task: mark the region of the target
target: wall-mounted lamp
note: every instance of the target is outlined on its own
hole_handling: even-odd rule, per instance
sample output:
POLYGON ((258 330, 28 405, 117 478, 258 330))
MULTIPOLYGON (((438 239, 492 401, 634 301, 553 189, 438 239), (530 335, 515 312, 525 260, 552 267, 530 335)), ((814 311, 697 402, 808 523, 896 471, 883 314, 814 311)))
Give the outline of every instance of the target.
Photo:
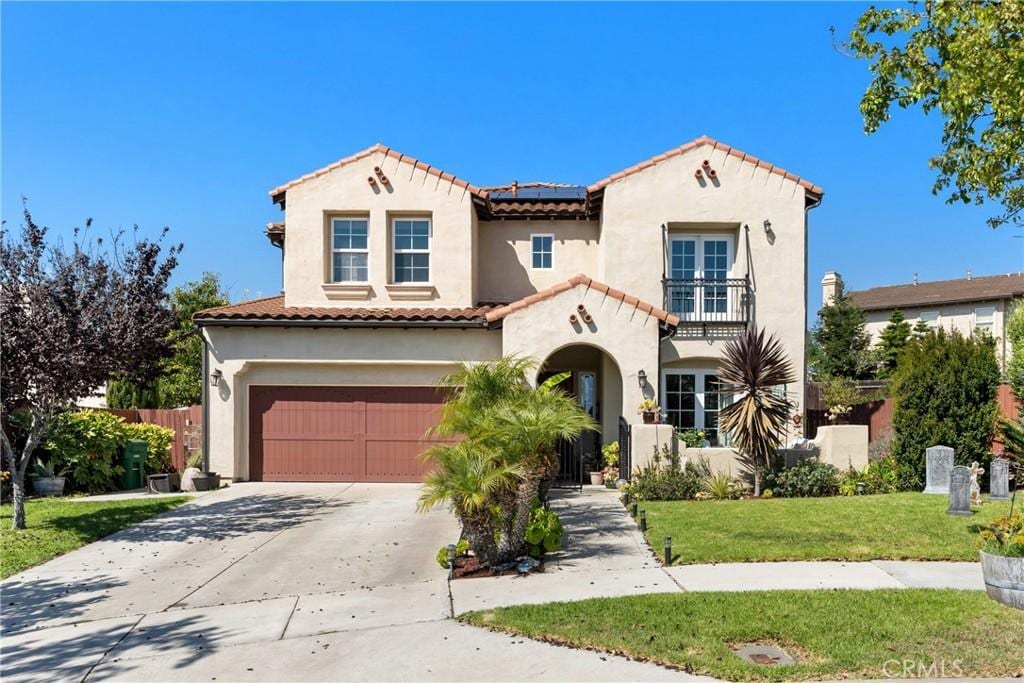
POLYGON ((223 372, 218 368, 212 371, 209 378, 210 386, 215 387, 219 386, 220 381, 223 377, 223 372))
POLYGON ((765 219, 763 223, 764 231, 765 229, 766 234, 771 234, 772 230, 772 225, 770 221, 771 220, 765 219))
POLYGON ((642 369, 640 369, 637 375, 639 386, 642 389, 647 386, 647 377, 646 372, 642 369))

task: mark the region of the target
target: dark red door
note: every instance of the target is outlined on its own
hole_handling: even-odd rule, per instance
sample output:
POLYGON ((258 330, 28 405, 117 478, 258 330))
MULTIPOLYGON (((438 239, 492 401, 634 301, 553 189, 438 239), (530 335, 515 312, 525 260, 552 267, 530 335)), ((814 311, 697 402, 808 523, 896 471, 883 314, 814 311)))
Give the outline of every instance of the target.
POLYGON ((346 481, 369 482, 419 482, 428 468, 419 458, 420 454, 439 440, 428 438, 427 433, 439 420, 442 395, 431 387, 383 387, 253 386, 249 390, 250 479, 256 481, 346 481))

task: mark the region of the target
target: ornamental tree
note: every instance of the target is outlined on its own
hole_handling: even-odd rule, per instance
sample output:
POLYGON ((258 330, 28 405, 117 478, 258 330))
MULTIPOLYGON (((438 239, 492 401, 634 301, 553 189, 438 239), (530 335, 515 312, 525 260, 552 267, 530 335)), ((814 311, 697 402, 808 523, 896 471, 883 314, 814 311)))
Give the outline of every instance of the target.
POLYGON ((889 118, 893 106, 907 108, 919 105, 925 114, 936 113, 944 120, 940 152, 928 161, 938 174, 932 189, 935 194, 948 190, 947 202, 981 204, 987 200, 1002 205, 1002 212, 988 220, 990 227, 1024 224, 1024 39, 1024 3, 1019 0, 938 0, 901 7, 868 8, 861 16, 843 45, 853 56, 867 61, 873 77, 860 103, 866 133, 872 134, 889 118))
POLYGON ((145 381, 155 374, 159 360, 167 355, 168 333, 175 321, 167 303, 167 284, 182 246, 164 247, 165 228, 157 240, 139 239, 134 228, 131 242, 126 241, 124 231, 115 232, 107 242, 89 235, 90 220, 84 230, 76 229, 70 244, 47 241, 47 229, 36 224, 27 208, 19 235, 0 230, 0 350, 4 359, 0 367, 0 391, 2 398, 2 452, 12 474, 13 528, 25 528, 24 476, 37 447, 44 441, 55 418, 117 373, 145 381))
POLYGON ((911 337, 912 331, 911 325, 906 320, 902 312, 898 310, 894 310, 889 319, 888 325, 881 331, 878 349, 878 355, 879 363, 877 373, 879 378, 889 378, 895 370, 900 354, 906 346, 911 337))
POLYGON ((1024 303, 1018 303, 1008 317, 1006 325, 1006 337, 1011 346, 1011 353, 1006 370, 1007 379, 1018 402, 1024 405, 1024 303))
POLYGON ((872 363, 869 351, 870 336, 866 330, 865 315, 852 301, 850 296, 840 283, 832 301, 818 312, 818 324, 811 334, 820 351, 815 360, 815 371, 817 375, 831 377, 846 377, 852 379, 864 379, 872 376, 872 363))

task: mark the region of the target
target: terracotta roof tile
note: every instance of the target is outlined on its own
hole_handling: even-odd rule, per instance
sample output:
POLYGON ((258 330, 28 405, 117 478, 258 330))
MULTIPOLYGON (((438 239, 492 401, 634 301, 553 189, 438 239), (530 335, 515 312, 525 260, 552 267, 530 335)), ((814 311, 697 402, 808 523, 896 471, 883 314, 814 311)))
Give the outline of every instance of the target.
POLYGON ((739 158, 743 161, 762 167, 766 167, 772 172, 791 179, 811 194, 820 198, 824 193, 822 188, 807 180, 772 165, 744 152, 706 136, 702 137, 652 157, 611 175, 588 186, 588 192, 596 192, 615 182, 669 158, 683 154, 702 145, 710 145, 714 149, 721 149, 726 153, 739 158))
POLYGON ((850 292, 851 299, 862 310, 880 310, 898 308, 923 307, 940 304, 994 300, 1024 296, 1024 273, 1016 273, 1005 275, 985 276, 959 279, 877 287, 870 289, 850 292))
POLYGON ((405 322, 424 323, 436 322, 455 323, 465 323, 469 326, 482 326, 486 323, 485 316, 493 306, 483 306, 459 308, 373 308, 284 306, 284 295, 269 297, 200 311, 193 316, 196 321, 295 321, 311 322, 320 321, 344 321, 401 323, 405 322))
POLYGON ((547 289, 501 307, 497 307, 485 313, 485 317, 488 322, 495 322, 504 318, 510 314, 524 308, 533 303, 547 299, 576 286, 584 286, 595 290, 610 298, 618 300, 669 325, 674 326, 678 325, 680 321, 678 317, 668 312, 618 291, 603 283, 598 282, 583 274, 578 274, 568 280, 553 286, 547 289))

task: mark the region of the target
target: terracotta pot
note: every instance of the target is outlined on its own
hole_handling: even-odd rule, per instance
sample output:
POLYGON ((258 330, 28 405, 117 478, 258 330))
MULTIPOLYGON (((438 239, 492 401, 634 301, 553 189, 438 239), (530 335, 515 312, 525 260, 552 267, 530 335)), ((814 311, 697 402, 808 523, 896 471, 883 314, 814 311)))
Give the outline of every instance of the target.
POLYGON ((603 484, 603 473, 600 471, 591 471, 590 474, 590 481, 591 485, 599 486, 603 484))
POLYGON ((655 424, 657 416, 655 412, 642 412, 643 424, 655 424))

